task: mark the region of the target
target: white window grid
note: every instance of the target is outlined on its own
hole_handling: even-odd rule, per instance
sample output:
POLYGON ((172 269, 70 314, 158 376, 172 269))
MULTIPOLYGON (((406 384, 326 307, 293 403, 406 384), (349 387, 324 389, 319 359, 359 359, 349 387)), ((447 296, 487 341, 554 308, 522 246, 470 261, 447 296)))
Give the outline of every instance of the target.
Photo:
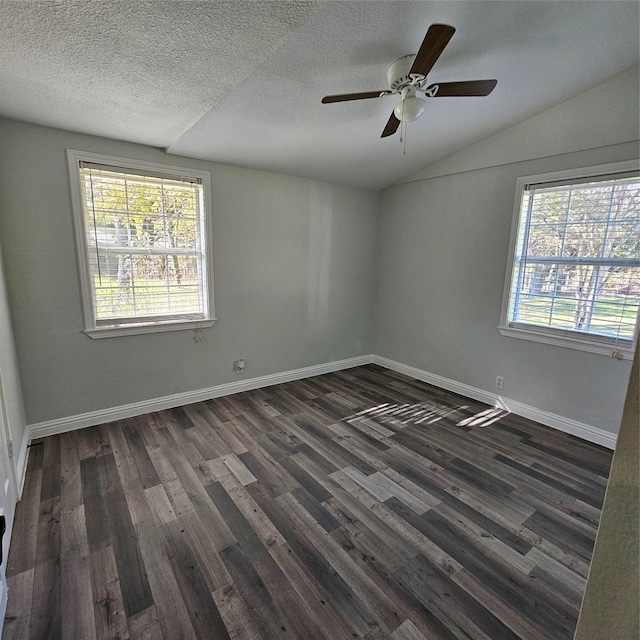
POLYGON ((68 150, 76 231, 85 317, 85 332, 92 337, 105 337, 134 333, 205 327, 213 325, 212 275, 210 265, 210 177, 208 172, 68 150), (126 283, 126 287, 114 287, 114 270, 117 263, 117 284, 126 283), (146 201, 153 201, 154 209, 149 208, 146 201))
POLYGON ((518 180, 510 256, 499 330, 505 335, 627 358, 632 353, 637 337, 640 282, 640 180, 636 161, 559 173, 525 177, 518 180), (597 188, 603 198, 608 191, 610 202, 620 203, 620 193, 626 190, 628 208, 622 218, 612 206, 596 219, 577 219, 570 216, 572 198, 588 193, 592 194, 597 188), (600 239, 599 251, 583 251, 581 255, 566 251, 565 240, 577 229, 600 239), (546 194, 559 195, 565 199, 565 216, 552 221, 541 219, 541 209, 535 210, 546 194), (580 273, 589 275, 590 290, 575 301, 557 294, 567 284, 566 279, 580 273), (558 237, 557 246, 541 251, 535 249, 536 228, 545 227, 558 237), (611 250, 625 233, 622 255, 611 250), (547 290, 542 291, 540 274, 544 274, 544 280, 547 290), (616 282, 620 295, 610 295, 616 282), (568 309, 573 307, 573 317, 569 317, 568 309), (577 320, 585 320, 581 326, 577 320))

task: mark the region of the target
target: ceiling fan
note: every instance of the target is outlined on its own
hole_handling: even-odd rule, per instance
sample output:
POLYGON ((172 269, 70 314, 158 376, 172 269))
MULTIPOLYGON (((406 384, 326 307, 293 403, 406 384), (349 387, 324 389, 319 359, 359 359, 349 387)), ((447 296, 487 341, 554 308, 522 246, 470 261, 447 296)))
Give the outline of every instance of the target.
POLYGON ((380 137, 386 137, 395 133, 401 122, 412 122, 423 114, 425 101, 416 95, 419 92, 430 98, 443 97, 487 96, 492 92, 498 81, 494 79, 438 83, 427 86, 427 76, 439 58, 455 31, 454 27, 442 24, 431 24, 417 54, 404 56, 396 61, 389 67, 387 75, 390 88, 385 90, 325 96, 322 100, 324 104, 347 101, 398 95, 403 99, 395 107, 380 137))

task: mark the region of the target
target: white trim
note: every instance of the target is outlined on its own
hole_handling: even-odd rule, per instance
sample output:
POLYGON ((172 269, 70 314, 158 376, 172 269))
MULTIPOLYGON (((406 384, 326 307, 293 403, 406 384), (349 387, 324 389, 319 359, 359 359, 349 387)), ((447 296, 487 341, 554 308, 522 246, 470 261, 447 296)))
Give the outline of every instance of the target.
POLYGON ((498 329, 501 335, 551 345, 604 355, 613 358, 621 360, 632 360, 634 352, 633 346, 625 346, 614 344, 598 343, 591 341, 587 338, 581 339, 568 336, 555 335, 550 332, 546 332, 543 327, 538 330, 532 326, 529 328, 519 328, 511 326, 499 326, 498 329))
POLYGON ((217 319, 203 320, 176 321, 114 326, 106 326, 84 331, 84 333, 93 339, 97 339, 120 336, 169 331, 187 330, 192 329, 196 330, 213 326, 217 319))
POLYGON ((379 356, 373 355, 373 363, 458 394, 495 406, 505 409, 515 414, 578 437, 582 439, 614 450, 617 436, 611 432, 568 418, 530 406, 520 402, 431 373, 379 356))
POLYGON ((611 174, 629 172, 639 170, 639 159, 633 159, 631 160, 609 163, 593 166, 581 167, 521 177, 518 181, 522 180, 524 184, 531 184, 562 181, 568 181, 595 176, 597 177, 611 174))
POLYGON ((0 637, 2 633, 5 615, 8 602, 8 590, 5 586, 6 582, 6 578, 2 578, 4 579, 0 579, 0 637))
POLYGON ((77 415, 28 425, 30 439, 48 436, 140 415, 241 392, 283 383, 372 363, 373 356, 366 355, 356 357, 248 379, 198 390, 185 392, 77 415))
POLYGON ((31 439, 30 430, 28 426, 24 430, 22 441, 20 445, 20 449, 17 455, 16 462, 16 500, 21 500, 25 479, 28 460, 28 454, 29 452, 28 445, 31 439))
POLYGON ((203 229, 202 253, 205 267, 201 275, 203 289, 205 293, 206 318, 201 321, 200 327, 212 326, 215 321, 215 307, 213 261, 212 216, 211 204, 212 200, 211 175, 208 171, 153 162, 136 160, 70 149, 67 149, 67 159, 77 258, 79 273, 85 333, 92 338, 103 338, 145 333, 195 328, 192 320, 187 320, 183 323, 175 321, 99 327, 96 323, 95 312, 88 257, 79 162, 84 161, 107 165, 126 170, 144 170, 170 174, 174 176, 178 174, 199 179, 202 187, 203 229))

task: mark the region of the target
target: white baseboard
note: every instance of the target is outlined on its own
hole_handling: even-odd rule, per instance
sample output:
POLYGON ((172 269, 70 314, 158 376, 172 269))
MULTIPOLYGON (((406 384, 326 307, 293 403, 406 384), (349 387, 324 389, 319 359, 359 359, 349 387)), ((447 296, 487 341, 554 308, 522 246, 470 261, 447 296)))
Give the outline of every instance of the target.
POLYGON ((28 426, 29 435, 31 439, 54 435, 83 428, 132 417, 219 397, 315 376, 372 363, 372 355, 361 356, 263 376, 251 378, 198 390, 180 393, 119 406, 33 424, 28 426))
POLYGON ((615 449, 617 435, 599 428, 518 402, 483 390, 382 357, 374 355, 372 359, 373 363, 458 394, 494 406, 498 406, 515 414, 578 437, 582 439, 611 449, 615 449))
MULTIPOLYGON (((120 406, 34 424, 28 426, 29 439, 48 436, 197 402, 223 396, 373 363, 472 399, 494 406, 500 406, 518 415, 611 449, 615 448, 616 434, 555 414, 434 374, 377 355, 366 355, 269 375, 252 378, 198 390, 175 394, 120 406)), ((18 458, 17 469, 20 493, 26 467, 27 451, 25 438, 18 458)))

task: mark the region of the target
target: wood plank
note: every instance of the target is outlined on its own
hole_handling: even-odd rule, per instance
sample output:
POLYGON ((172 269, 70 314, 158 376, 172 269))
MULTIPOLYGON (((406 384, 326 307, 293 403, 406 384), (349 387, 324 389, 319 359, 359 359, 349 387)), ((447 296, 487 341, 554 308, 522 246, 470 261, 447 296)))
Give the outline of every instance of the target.
POLYGON ((558 585, 558 589, 555 589, 556 595, 565 599, 576 607, 580 607, 580 601, 586 585, 586 579, 582 576, 576 573, 542 552, 538 548, 534 547, 527 553, 527 557, 534 562, 537 567, 545 571, 546 575, 556 579, 554 584, 558 585))
POLYGON ((551 597, 537 587, 534 581, 518 574, 515 570, 511 570, 506 564, 499 562, 495 555, 488 556, 472 539, 432 509, 421 517, 431 536, 438 544, 458 562, 484 584, 486 589, 494 593, 503 601, 519 611, 525 612, 532 625, 537 627, 549 637, 560 638, 570 637, 571 630, 575 627, 577 613, 551 597))
POLYGON ((200 638, 211 637, 221 640, 230 640, 229 635, 223 620, 214 602, 209 588, 191 547, 185 542, 184 531, 181 521, 171 520, 163 525, 168 554, 175 578, 191 622, 196 637, 200 638))
POLYGON ((92 583, 84 504, 61 511, 61 608, 66 612, 62 619, 62 637, 67 638, 82 638, 88 640, 96 640, 96 626, 94 616, 92 583))
POLYGON ((109 454, 95 459, 98 467, 98 472, 103 493, 107 520, 104 524, 108 524, 111 542, 114 550, 125 610, 127 617, 131 616, 153 605, 153 599, 150 589, 144 562, 141 558, 137 533, 134 528, 131 516, 117 470, 113 454, 109 454))
POLYGON ((97 462, 95 457, 88 457, 80 461, 83 496, 83 501, 87 526, 87 532, 88 544, 91 551, 96 551, 112 544, 109 525, 109 518, 99 476, 97 462))
POLYGON ((245 555, 239 545, 234 545, 223 550, 220 554, 237 588, 242 594, 248 605, 256 614, 256 622, 263 638, 278 638, 282 636, 282 631, 286 631, 286 623, 280 611, 274 602, 272 596, 252 564, 245 555))
POLYGON ((453 577, 454 582, 461 587, 480 604, 488 610, 506 626, 518 636, 527 640, 549 640, 549 636, 539 628, 533 625, 522 612, 504 601, 492 591, 487 589, 483 582, 464 569, 453 577))
POLYGON ((35 557, 35 563, 34 584, 32 598, 32 611, 30 623, 30 640, 45 638, 53 640, 62 639, 61 583, 60 506, 59 497, 41 501, 40 507, 37 550, 35 557))
POLYGON ((180 516, 179 521, 184 531, 185 541, 193 553, 211 592, 220 591, 232 584, 232 579, 218 553, 215 541, 215 536, 211 535, 211 531, 205 527, 195 512, 191 512, 185 515, 180 516))
POLYGON ((248 451, 247 453, 238 456, 242 462, 257 479, 260 484, 268 488, 269 492, 274 495, 279 495, 287 492, 297 487, 297 483, 293 482, 291 478, 287 478, 275 462, 259 451, 248 451))
POLYGON ((50 439, 45 439, 43 447, 44 451, 42 467, 41 501, 59 497, 61 490, 60 463, 60 438, 50 439))
POLYGON ((354 595, 344 581, 298 527, 293 526, 287 513, 278 505, 266 495, 259 485, 250 485, 248 489, 282 534, 291 550, 302 564, 314 577, 318 586, 327 595, 324 599, 332 604, 344 619, 349 621, 357 637, 361 637, 370 630, 373 621, 370 614, 354 595))
POLYGON ((355 486, 355 482, 342 471, 338 471, 332 476, 346 489, 355 495, 378 519, 383 521, 414 549, 416 553, 421 553, 434 561, 448 572, 455 573, 463 567, 439 546, 433 543, 429 535, 422 532, 378 500, 364 489, 360 490, 355 486))
POLYGON ((489 640, 500 638, 506 640, 515 640, 517 636, 464 590, 455 583, 452 577, 423 556, 418 555, 411 568, 403 567, 395 572, 396 577, 412 591, 434 614, 457 637, 465 637, 489 640))
POLYGON ((407 620, 399 626, 392 634, 393 640, 428 640, 410 620, 407 620))
POLYGON ((294 522, 303 527, 311 543, 330 561, 332 566, 362 603, 364 609, 368 610, 370 618, 369 626, 372 627, 378 624, 387 631, 393 631, 401 621, 397 608, 384 592, 357 566, 341 546, 331 536, 327 536, 324 532, 297 500, 290 494, 286 494, 277 499, 285 508, 294 522))
POLYGON ((110 440, 108 433, 109 431, 109 425, 100 425, 78 431, 73 434, 78 444, 78 453, 80 460, 92 457, 96 457, 108 454, 112 452, 110 440))
POLYGON ((457 636, 430 610, 400 581, 395 578, 395 571, 403 566, 402 562, 387 563, 386 556, 389 552, 379 553, 370 543, 370 538, 358 535, 347 537, 340 530, 333 532, 333 536, 377 585, 388 595, 392 598, 407 619, 413 623, 429 640, 451 640, 457 636))
POLYGON ((322 622, 311 616, 303 601, 302 602, 284 574, 271 555, 266 555, 254 563, 255 570, 264 582, 265 586, 273 598, 275 604, 281 613, 286 626, 281 628, 282 634, 293 638, 318 638, 318 640, 331 640, 324 632, 322 622))
MULTIPOLYGON (((224 518, 212 501, 205 488, 200 482, 198 477, 185 459, 181 456, 179 452, 172 449, 166 449, 165 453, 170 461, 184 490, 182 497, 186 496, 193 509, 205 526, 212 534, 216 549, 220 551, 227 547, 236 544, 236 540, 226 523, 224 518)), ((174 501, 174 507, 177 513, 181 512, 174 501)), ((172 495, 168 490, 168 495, 172 500, 172 495)))
POLYGON ((156 607, 155 605, 140 612, 134 616, 128 619, 128 625, 130 633, 131 640, 166 640, 161 628, 156 607))
POLYGON ((77 436, 77 432, 71 432, 60 435, 60 457, 61 509, 69 509, 83 504, 83 487, 77 436))
POLYGON ((39 531, 40 500, 41 492, 42 471, 41 464, 43 454, 42 447, 36 447, 30 455, 23 491, 23 497, 16 506, 9 557, 6 561, 6 578, 11 578, 34 568, 39 531))
POLYGON ((129 632, 113 548, 109 546, 90 553, 91 584, 93 596, 93 610, 97 640, 128 640, 129 632))
MULTIPOLYGON (((188 640, 196 640, 196 636, 179 586, 165 548, 165 541, 159 528, 153 523, 149 523, 138 526, 138 539, 141 557, 144 561, 155 608, 158 624, 165 639, 170 640, 177 638, 188 640)), ((147 608, 140 611, 150 610, 147 608)))
POLYGON ((266 556, 267 552, 266 548, 256 533, 232 499, 222 486, 218 483, 212 483, 205 488, 220 513, 224 514, 224 520, 235 538, 238 542, 243 553, 250 561, 254 562, 266 556))
POLYGON ((163 486, 157 485, 144 490, 145 495, 151 511, 157 524, 162 525, 174 520, 178 517, 177 516, 163 486))
POLYGON ((150 459, 139 429, 134 421, 130 419, 121 422, 122 431, 131 452, 137 472, 137 478, 142 484, 145 489, 160 484, 160 480, 150 459))
POLYGON ((235 640, 260 640, 264 638, 260 624, 256 619, 254 611, 249 607, 244 599, 239 593, 235 585, 230 584, 213 592, 212 596, 214 600, 231 638, 235 640))
POLYGON ((31 612, 31 608, 35 570, 33 568, 16 574, 7 580, 8 593, 11 594, 8 600, 3 629, 3 635, 4 640, 28 640, 30 634, 31 612))
POLYGON ((222 460, 229 469, 238 479, 241 484, 245 486, 253 482, 257 482, 256 478, 234 453, 223 456, 222 460))
POLYGON ((313 619, 322 621, 325 636, 330 639, 339 638, 347 638, 357 634, 347 620, 343 618, 329 602, 326 595, 315 583, 314 577, 303 565, 287 544, 272 548, 270 553, 295 590, 298 596, 302 601, 313 619))

